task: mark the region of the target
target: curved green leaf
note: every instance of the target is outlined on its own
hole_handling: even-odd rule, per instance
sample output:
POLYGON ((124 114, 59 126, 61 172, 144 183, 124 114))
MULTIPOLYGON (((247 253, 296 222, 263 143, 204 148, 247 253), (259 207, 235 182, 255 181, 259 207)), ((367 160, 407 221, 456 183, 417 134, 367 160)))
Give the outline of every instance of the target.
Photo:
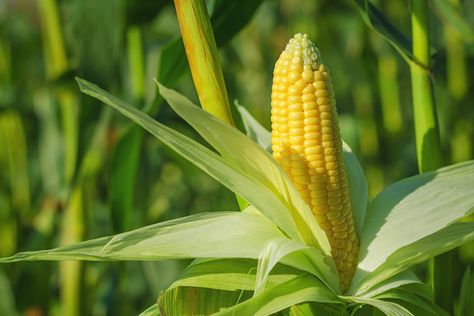
POLYGON ((370 203, 366 224, 361 240, 361 249, 357 274, 374 271, 386 261, 388 257, 398 250, 434 233, 470 213, 474 210, 474 161, 469 161, 440 169, 436 171, 408 178, 389 186, 370 203))
MULTIPOLYGON (((257 260, 231 258, 233 259, 196 259, 185 269, 180 277, 168 288, 171 289, 177 287, 199 287, 216 289, 230 291, 246 290, 253 291, 255 287, 257 264, 257 260)), ((277 264, 271 272, 267 280, 267 288, 270 288, 305 273, 299 270, 286 265, 277 264)))
POLYGON ((226 291, 206 288, 184 287, 178 287, 166 291, 161 294, 158 299, 158 306, 162 316, 200 315, 213 315, 218 312, 234 305, 248 298, 252 294, 248 291, 226 291))
MULTIPOLYGON (((324 232, 318 225, 311 211, 294 186, 286 173, 268 153, 235 128, 223 122, 204 111, 182 95, 157 83, 159 87, 159 91, 176 113, 189 123, 206 140, 219 152, 224 160, 247 175, 249 179, 266 187, 272 194, 271 200, 275 200, 274 207, 268 206, 269 200, 257 201, 258 205, 253 201, 247 200, 268 218, 273 219, 291 214, 306 244, 321 248, 329 257, 331 248, 324 232)), ((280 227, 280 223, 276 222, 280 227)))
POLYGON ((375 307, 386 314, 388 316, 415 316, 411 312, 404 307, 396 303, 381 300, 372 298, 365 298, 353 296, 344 296, 343 298, 349 301, 352 301, 356 303, 363 304, 367 304, 375 307))
POLYGON ((422 262, 428 259, 457 247, 474 239, 474 222, 468 223, 456 223, 449 226, 414 243, 400 249, 393 254, 378 268, 374 272, 369 273, 358 270, 352 284, 351 291, 359 295, 371 289, 385 280, 414 265, 422 262))
POLYGON ((344 303, 332 293, 316 278, 308 274, 306 274, 280 284, 265 291, 241 303, 215 314, 215 316, 238 315, 270 315, 296 304, 307 302, 320 302, 338 304, 344 303))
MULTIPOLYGON (((113 107, 124 115, 137 123, 163 142, 173 150, 213 177, 234 192, 241 196, 254 205, 260 210, 271 220, 277 224, 288 236, 295 240, 302 240, 301 235, 297 228, 293 219, 285 206, 265 184, 259 181, 241 169, 229 163, 222 157, 193 140, 161 124, 142 112, 130 106, 126 103, 103 90, 93 84, 81 79, 77 79, 81 89, 85 93, 100 100, 113 107)), ((198 108, 200 114, 204 113, 212 120, 218 120, 198 108)))
POLYGON ((279 230, 264 217, 258 214, 242 212, 216 212, 214 213, 203 213, 152 225, 118 235, 96 239, 54 249, 19 253, 13 256, 0 259, 0 263, 30 260, 81 260, 102 261, 125 260, 147 260, 201 258, 251 258, 256 259, 264 248, 268 240, 283 236, 279 230))

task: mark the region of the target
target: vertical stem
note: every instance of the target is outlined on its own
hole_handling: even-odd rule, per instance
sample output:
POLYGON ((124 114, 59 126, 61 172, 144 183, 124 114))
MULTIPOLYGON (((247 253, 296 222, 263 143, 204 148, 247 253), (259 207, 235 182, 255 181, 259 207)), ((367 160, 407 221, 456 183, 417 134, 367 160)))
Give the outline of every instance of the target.
POLYGON ((199 98, 201 104, 204 109, 229 124, 233 125, 227 93, 217 48, 209 16, 207 12, 204 0, 174 0, 181 32, 193 79, 199 98))
POLYGON ((419 62, 425 66, 425 69, 413 63, 410 66, 412 81, 412 91, 414 111, 417 156, 419 171, 422 173, 437 169, 442 165, 440 139, 439 138, 439 131, 436 113, 433 96, 432 85, 430 78, 430 73, 426 69, 431 69, 430 56, 429 23, 427 0, 417 0, 412 2, 412 24, 413 52, 414 56, 419 62))
MULTIPOLYGON (((413 63, 410 66, 412 81, 412 89, 414 112, 417 156, 419 171, 421 173, 437 169, 442 166, 442 155, 436 111, 433 95, 432 84, 430 78, 430 74, 426 69, 431 69, 430 57, 429 18, 427 0, 414 0, 411 2, 412 10, 412 24, 413 54, 416 59, 423 65, 425 69, 413 63)), ((453 284, 451 266, 451 255, 448 253, 435 258, 433 264, 433 287, 437 304, 449 312, 452 312, 453 300, 453 284)))

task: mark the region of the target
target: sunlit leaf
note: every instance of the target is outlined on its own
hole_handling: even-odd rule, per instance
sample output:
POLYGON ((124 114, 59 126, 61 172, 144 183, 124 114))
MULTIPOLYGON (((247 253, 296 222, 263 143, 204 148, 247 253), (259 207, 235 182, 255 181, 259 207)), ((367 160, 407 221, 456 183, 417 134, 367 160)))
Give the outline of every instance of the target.
POLYGON ((386 314, 388 316, 415 316, 411 312, 404 307, 396 303, 392 302, 385 301, 372 298, 367 298, 351 296, 345 296, 344 298, 351 301, 362 304, 367 304, 375 307, 386 314))
POLYGON ((159 316, 160 314, 160 310, 159 312, 158 305, 156 304, 154 304, 138 315, 141 316, 159 316))
MULTIPOLYGON (((301 235, 297 228, 293 219, 283 204, 267 186, 236 166, 226 162, 222 157, 191 139, 161 124, 142 112, 130 106, 126 103, 96 86, 81 79, 77 79, 81 89, 85 93, 98 99, 111 106, 140 125, 176 152, 210 175, 237 194, 241 196, 254 205, 265 215, 274 222, 289 236, 295 240, 301 240, 301 235)), ((205 112, 201 109, 197 108, 199 115, 206 117, 201 113, 204 113, 213 120, 217 120, 205 112)))
POLYGON ((286 282, 282 283, 263 292, 243 302, 216 314, 215 316, 234 315, 270 315, 296 304, 306 302, 343 303, 335 295, 328 290, 326 286, 322 284, 319 280, 310 275, 302 275, 286 282))
POLYGON ((160 92, 176 113, 184 119, 209 142, 212 146, 218 150, 224 160, 246 174, 249 179, 264 186, 273 194, 264 200, 258 201, 248 201, 255 206, 258 210, 271 219, 291 215, 306 243, 321 248, 326 254, 330 255, 330 247, 324 231, 320 228, 309 208, 300 195, 285 172, 271 156, 254 142, 235 128, 214 117, 197 106, 185 97, 173 90, 167 88, 158 83, 160 92), (274 200, 274 206, 270 207, 271 200, 274 200))
POLYGON ((416 315, 426 315, 447 316, 449 315, 434 303, 433 298, 430 299, 425 296, 418 294, 423 292, 420 287, 425 285, 419 284, 416 288, 406 288, 408 287, 395 288, 375 297, 378 299, 384 299, 402 301, 410 304, 409 306, 414 305, 419 312, 417 313, 413 310, 416 315))
POLYGON ((30 260, 86 260, 101 261, 124 260, 147 260, 201 258, 257 258, 269 239, 283 237, 279 230, 261 215, 242 212, 216 212, 214 213, 203 213, 152 225, 118 235, 96 239, 54 249, 19 253, 11 257, 1 258, 0 262, 10 262, 30 260))
POLYGON ((455 248, 464 243, 474 240, 474 223, 455 223, 437 232, 407 246, 403 247, 387 258, 387 261, 374 271, 368 274, 361 270, 357 271, 356 279, 353 280, 353 286, 351 290, 359 294, 363 293, 377 284, 416 264, 420 263, 435 256, 455 248), (365 277, 361 284, 359 280, 365 277))
POLYGON ((158 300, 159 309, 162 315, 167 315, 171 316, 178 315, 214 315, 218 312, 232 306, 237 303, 246 299, 250 296, 250 292, 246 291, 226 291, 206 288, 184 287, 178 287, 166 291, 161 294, 158 300))
MULTIPOLYGON (((232 259, 196 259, 185 269, 180 277, 168 288, 171 289, 177 287, 202 287, 230 291, 244 290, 253 291, 255 287, 256 274, 257 268, 257 261, 250 259, 240 259, 234 258, 232 259)), ((283 264, 277 264, 272 270, 267 280, 267 289, 292 279, 296 276, 304 274, 304 272, 283 264)))
POLYGON ((361 239, 361 251, 359 257, 359 270, 368 272, 373 271, 383 263, 388 257, 399 249, 434 233, 470 213, 474 210, 474 161, 469 161, 440 169, 436 171, 408 178, 389 186, 370 203, 365 227, 361 239))

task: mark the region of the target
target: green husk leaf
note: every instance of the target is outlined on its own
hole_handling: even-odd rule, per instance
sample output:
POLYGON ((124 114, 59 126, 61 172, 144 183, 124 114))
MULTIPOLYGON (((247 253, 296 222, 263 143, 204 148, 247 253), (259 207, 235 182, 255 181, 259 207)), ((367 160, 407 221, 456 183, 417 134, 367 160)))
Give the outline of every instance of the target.
MULTIPOLYGON (((196 259, 185 269, 180 277, 168 288, 171 289, 177 287, 198 287, 218 289, 218 290, 233 291, 244 290, 253 291, 255 287, 257 264, 257 260, 231 258, 233 259, 196 259)), ((272 271, 267 280, 267 288, 270 288, 305 273, 299 270, 286 265, 277 264, 272 271)))
POLYGON ((241 303, 215 314, 215 316, 238 315, 269 315, 280 311, 293 305, 305 302, 319 302, 341 304, 343 303, 323 284, 316 278, 308 274, 305 274, 273 287, 241 303))
POLYGON ((271 137, 271 133, 267 130, 247 111, 245 107, 241 106, 236 100, 235 105, 240 114, 243 123, 245 128, 246 134, 249 138, 253 140, 265 150, 270 153, 272 152, 271 137))
MULTIPOLYGON (((284 238, 278 238, 269 241, 266 248, 261 252, 258 262, 255 286, 255 291, 254 295, 257 295, 264 291, 269 274, 278 262, 286 262, 295 258, 290 255, 302 251, 308 251, 318 252, 318 250, 297 242, 284 238), (282 259, 286 257, 286 261, 282 259)), ((312 264, 309 265, 310 269, 305 269, 304 265, 299 268, 315 275, 330 288, 336 291, 337 289, 337 279, 335 269, 335 267, 330 268, 325 262, 320 259, 324 257, 320 252, 315 255, 319 256, 318 260, 313 260, 312 264), (327 282, 328 278, 331 282, 327 282)), ((300 263, 296 258, 290 266, 297 267, 300 263)))
POLYGON ((349 301, 361 304, 367 304, 375 307, 389 316, 415 316, 411 312, 404 307, 396 303, 380 300, 373 298, 367 298, 352 296, 345 296, 341 297, 349 301))
POLYGON ((242 212, 216 212, 198 214, 148 226, 135 230, 113 236, 96 239, 54 249, 19 253, 10 257, 0 259, 0 263, 30 260, 81 260, 102 261, 125 260, 147 260, 201 258, 251 258, 256 259, 264 248, 268 240, 283 236, 279 230, 264 217, 258 214, 242 212))
MULTIPOLYGON (((410 288, 403 287, 395 289, 392 289, 386 292, 375 297, 375 298, 379 299, 398 300, 409 303, 411 305, 415 306, 420 311, 414 315, 422 314, 424 315, 448 316, 449 314, 436 305, 432 298, 417 294, 423 291, 420 287, 425 285, 419 283, 418 286, 410 288)), ((410 309, 410 307, 407 308, 410 309)))
POLYGON ((376 197, 370 204, 365 228, 361 238, 361 252, 359 256, 359 270, 356 274, 373 271, 383 264, 387 258, 398 250, 434 233, 472 212, 474 207, 474 161, 469 161, 440 169, 436 171, 408 178, 391 185, 376 197))
POLYGON ((363 294, 364 298, 365 297, 371 298, 386 292, 393 289, 410 284, 421 283, 417 276, 410 270, 407 270, 397 274, 376 286, 369 291, 363 294))
POLYGON ((348 145, 343 140, 343 154, 346 174, 348 183, 349 193, 353 216, 358 236, 360 237, 363 231, 368 201, 368 184, 361 166, 356 156, 348 145))

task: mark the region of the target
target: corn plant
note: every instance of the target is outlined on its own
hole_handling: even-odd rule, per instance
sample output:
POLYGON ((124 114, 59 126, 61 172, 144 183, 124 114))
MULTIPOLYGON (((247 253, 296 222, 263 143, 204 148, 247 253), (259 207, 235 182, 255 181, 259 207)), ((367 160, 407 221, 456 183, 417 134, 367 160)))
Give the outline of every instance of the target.
MULTIPOLYGON (((408 268, 474 238, 474 222, 458 222, 472 212, 474 204, 474 161, 461 163, 402 180, 388 187, 372 201, 367 202, 367 184, 357 159, 346 144, 343 148, 344 169, 347 174, 348 192, 356 231, 360 239, 360 250, 354 275, 346 292, 340 285, 337 260, 341 259, 332 252, 330 239, 286 171, 265 149, 271 145, 261 142, 262 147, 233 127, 205 112, 177 92, 158 84, 159 91, 176 113, 189 123, 215 150, 214 151, 154 120, 144 113, 87 81, 78 79, 82 91, 111 106, 141 126, 175 151, 249 202, 250 206, 240 212, 213 212, 194 215, 145 227, 113 236, 100 238, 50 250, 20 253, 0 260, 6 262, 29 260, 151 260, 196 258, 179 279, 160 295, 158 306, 149 311, 166 315, 204 314, 229 315, 268 315, 305 302, 314 302, 314 308, 336 314, 354 312, 365 304, 371 305, 390 315, 413 315, 412 306, 427 313, 442 314, 441 310, 433 303, 425 287, 408 268)), ((252 119, 247 124, 260 141, 270 139, 269 134, 252 119)))

